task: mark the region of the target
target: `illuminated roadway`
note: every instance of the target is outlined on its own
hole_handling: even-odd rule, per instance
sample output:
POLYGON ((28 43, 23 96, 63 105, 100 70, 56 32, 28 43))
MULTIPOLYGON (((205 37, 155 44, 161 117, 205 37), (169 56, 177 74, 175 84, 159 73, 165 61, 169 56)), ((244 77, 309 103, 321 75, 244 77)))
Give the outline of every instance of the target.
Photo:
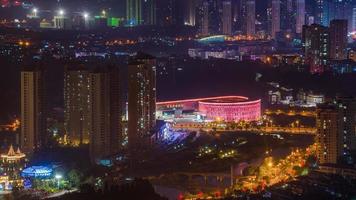
POLYGON ((174 123, 172 124, 172 128, 177 129, 183 129, 187 130, 196 131, 202 130, 207 131, 218 130, 216 131, 236 132, 240 131, 269 133, 279 133, 298 134, 306 134, 315 135, 316 133, 316 128, 304 127, 280 127, 274 126, 270 127, 262 126, 258 127, 246 128, 226 129, 221 127, 208 125, 208 123, 207 123, 185 122, 187 123, 174 123))

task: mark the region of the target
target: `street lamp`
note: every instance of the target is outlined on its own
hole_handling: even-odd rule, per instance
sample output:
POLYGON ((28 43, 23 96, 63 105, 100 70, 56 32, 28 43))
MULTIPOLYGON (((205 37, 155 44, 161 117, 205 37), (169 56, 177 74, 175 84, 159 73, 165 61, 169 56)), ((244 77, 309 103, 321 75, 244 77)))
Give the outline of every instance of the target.
POLYGON ((62 175, 58 174, 57 175, 56 173, 55 178, 57 181, 57 186, 59 190, 60 183, 60 179, 62 179, 62 175))
POLYGON ((89 14, 86 12, 85 13, 84 11, 83 16, 86 21, 89 17, 89 14))
POLYGON ((84 23, 84 27, 85 29, 89 29, 89 22, 90 18, 89 20, 90 16, 88 12, 83 12, 84 23))
POLYGON ((58 12, 59 15, 62 16, 65 14, 64 10, 62 9, 61 8, 58 12))
POLYGON ((38 8, 33 8, 32 12, 34 17, 37 17, 38 10, 36 9, 38 8))

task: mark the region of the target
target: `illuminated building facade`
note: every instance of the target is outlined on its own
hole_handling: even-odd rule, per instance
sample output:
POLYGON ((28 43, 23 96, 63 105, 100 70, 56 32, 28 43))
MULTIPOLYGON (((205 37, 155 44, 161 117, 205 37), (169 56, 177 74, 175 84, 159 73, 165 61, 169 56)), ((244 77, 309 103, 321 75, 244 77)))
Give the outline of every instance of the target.
POLYGON ((46 108, 45 81, 44 71, 41 67, 35 66, 30 67, 26 67, 21 73, 21 124, 20 145, 22 150, 27 153, 31 153, 47 144, 46 123, 46 108))
POLYGON ((65 131, 70 145, 74 146, 78 146, 82 144, 87 144, 89 143, 91 115, 90 88, 90 82, 89 71, 85 69, 83 65, 75 65, 67 66, 65 71, 64 80, 64 121, 65 131))
POLYGON ((25 163, 26 155, 20 151, 19 147, 15 153, 15 151, 12 145, 10 145, 8 152, 0 155, 1 157, 2 163, 1 161, 3 171, 9 178, 11 180, 19 180, 20 178, 20 172, 25 165, 25 163))
POLYGON ((202 116, 209 120, 237 121, 255 121, 260 119, 261 115, 261 100, 254 100, 250 101, 249 98, 241 96, 221 96, 219 97, 213 97, 181 100, 162 102, 157 102, 157 111, 158 115, 163 115, 164 112, 173 112, 176 117, 180 117, 184 111, 193 111, 202 116))
POLYGON ((26 168, 21 172, 21 176, 25 178, 39 178, 43 179, 50 178, 53 174, 53 169, 49 167, 43 166, 33 166, 26 168))
POLYGON ((130 62, 128 68, 128 128, 128 139, 129 149, 133 150, 137 149, 140 145, 147 144, 145 140, 155 125, 156 119, 156 59, 148 54, 138 53, 130 62))
POLYGON ((90 73, 90 94, 91 110, 90 151, 90 155, 92 162, 98 163, 102 159, 110 156, 118 152, 121 146, 122 139, 121 130, 121 111, 120 90, 119 69, 115 66, 107 66, 105 67, 101 67, 90 73))
POLYGON ((240 97, 234 97, 236 98, 231 98, 212 100, 207 100, 199 101, 199 112, 208 119, 212 120, 235 121, 255 121, 259 119, 261 115, 261 100, 252 101, 248 101, 248 98, 240 97))

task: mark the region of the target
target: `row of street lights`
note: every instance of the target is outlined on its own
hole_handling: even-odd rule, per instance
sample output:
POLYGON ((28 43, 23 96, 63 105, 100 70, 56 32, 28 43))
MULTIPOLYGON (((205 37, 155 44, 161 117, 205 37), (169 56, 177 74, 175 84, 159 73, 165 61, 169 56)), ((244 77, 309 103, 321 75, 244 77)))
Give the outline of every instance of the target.
MULTIPOLYGON (((35 17, 39 16, 38 15, 39 10, 37 8, 33 8, 32 11, 33 16, 35 17)), ((60 8, 57 12, 59 16, 64 16, 65 14, 65 10, 61 9, 60 8)), ((83 12, 82 15, 85 19, 88 19, 90 16, 88 12, 83 12)), ((106 11, 104 10, 103 9, 102 13, 105 17, 106 15, 106 11)))

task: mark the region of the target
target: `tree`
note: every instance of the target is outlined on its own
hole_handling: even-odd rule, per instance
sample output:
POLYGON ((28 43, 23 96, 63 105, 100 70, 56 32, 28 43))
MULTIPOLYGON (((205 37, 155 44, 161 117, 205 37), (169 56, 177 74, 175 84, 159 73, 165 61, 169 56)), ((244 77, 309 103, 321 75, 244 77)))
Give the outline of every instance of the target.
POLYGON ((74 169, 73 169, 68 172, 67 177, 71 187, 77 187, 79 186, 81 181, 82 175, 78 170, 74 169))

